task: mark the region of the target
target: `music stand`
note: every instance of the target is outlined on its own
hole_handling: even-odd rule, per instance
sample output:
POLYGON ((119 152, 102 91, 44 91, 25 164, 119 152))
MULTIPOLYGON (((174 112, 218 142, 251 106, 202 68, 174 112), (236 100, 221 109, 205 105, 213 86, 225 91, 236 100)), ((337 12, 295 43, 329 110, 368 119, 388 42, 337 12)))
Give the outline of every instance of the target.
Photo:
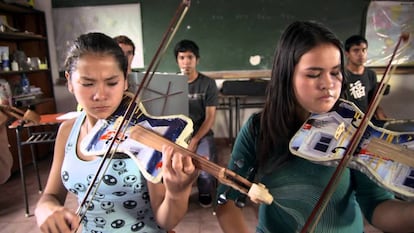
MULTIPOLYGON (((189 116, 188 103, 188 88, 187 77, 179 74, 167 74, 155 73, 151 79, 147 80, 147 86, 145 83, 139 98, 143 104, 146 110, 150 115, 157 116, 173 115, 182 114, 186 116, 189 116)), ((145 73, 137 72, 131 72, 128 77, 129 89, 132 93, 136 92, 143 79, 145 73)))

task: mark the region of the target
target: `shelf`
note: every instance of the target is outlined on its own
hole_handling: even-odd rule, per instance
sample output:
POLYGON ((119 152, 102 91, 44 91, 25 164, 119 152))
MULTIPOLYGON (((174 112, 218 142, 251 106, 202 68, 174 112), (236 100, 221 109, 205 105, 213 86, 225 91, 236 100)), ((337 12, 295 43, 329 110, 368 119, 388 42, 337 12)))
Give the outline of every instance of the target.
MULTIPOLYGON (((14 58, 15 51, 22 51, 28 57, 36 57, 43 60, 50 61, 49 49, 47 35, 47 29, 45 12, 38 10, 26 5, 23 0, 18 2, 22 4, 6 3, 0 0, 0 15, 4 15, 7 21, 2 23, 7 24, 12 28, 3 26, 0 31, 0 45, 9 48, 10 64, 14 58), (16 27, 16 31, 9 30, 16 27)), ((54 97, 54 88, 51 69, 51 64, 47 63, 47 69, 29 69, 30 65, 26 66, 18 67, 26 70, 12 71, 0 71, 0 77, 10 83, 10 89, 16 93, 21 81, 23 74, 25 74, 29 80, 30 84, 39 88, 43 95, 37 96, 33 99, 20 100, 13 103, 13 106, 20 108, 23 110, 30 109, 34 111, 40 115, 56 113, 56 103, 54 97)), ((14 163, 13 168, 19 167, 16 161, 19 161, 18 157, 16 134, 15 130, 8 129, 7 134, 14 163)), ((50 152, 50 145, 34 145, 38 155, 46 154, 50 152)), ((30 154, 30 147, 24 147, 22 153, 25 154, 30 154)), ((26 165, 32 161, 24 160, 22 165, 26 165)), ((18 58, 19 62, 23 63, 24 58, 18 58)))
POLYGON ((16 101, 13 105, 20 108, 21 107, 25 107, 38 105, 40 104, 54 101, 54 98, 45 98, 39 97, 41 98, 34 99, 30 99, 18 101, 16 101))
POLYGON ((0 32, 0 39, 5 40, 47 40, 47 38, 43 36, 28 32, 0 32))
POLYGON ((1 11, 5 11, 15 13, 32 13, 38 10, 31 8, 33 7, 28 7, 20 5, 14 4, 9 4, 2 2, 0 2, 0 7, 1 11))
POLYGON ((27 70, 11 71, 0 71, 0 75, 12 75, 27 74, 41 72, 47 72, 51 70, 47 69, 36 69, 34 70, 27 70))

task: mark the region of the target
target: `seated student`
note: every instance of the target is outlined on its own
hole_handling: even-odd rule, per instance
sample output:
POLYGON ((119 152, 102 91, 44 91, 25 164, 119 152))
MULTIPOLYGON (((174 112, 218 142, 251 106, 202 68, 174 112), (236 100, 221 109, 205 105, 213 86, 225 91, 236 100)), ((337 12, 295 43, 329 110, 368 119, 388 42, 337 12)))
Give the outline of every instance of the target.
MULTIPOLYGON (((346 90, 348 99, 354 103, 362 112, 366 113, 369 104, 377 88, 377 76, 374 71, 365 66, 367 60, 368 48, 368 41, 363 36, 357 35, 352 35, 345 42, 345 55, 347 59, 346 70, 346 90)), ((378 106, 374 116, 376 120, 386 120, 387 118, 382 106, 378 106)))
MULTIPOLYGON (((193 134, 189 144, 188 149, 199 154, 204 156, 213 162, 217 162, 216 153, 216 148, 214 140, 214 135, 212 128, 214 124, 218 102, 218 89, 214 80, 197 71, 197 66, 200 58, 199 47, 195 42, 190 40, 181 40, 174 46, 174 56, 182 74, 188 76, 189 116, 193 122, 194 126, 193 134)), ((203 207, 208 207, 212 206, 213 198, 215 191, 215 178, 211 175, 204 171, 201 171, 197 183, 199 194, 199 204, 203 207)))
MULTIPOLYGON (((287 233, 298 232, 302 229, 330 179, 335 171, 336 167, 320 165, 294 155, 289 151, 289 143, 291 139, 312 113, 319 114, 329 112, 334 106, 343 92, 344 81, 344 57, 341 41, 326 27, 314 22, 304 22, 291 23, 281 35, 275 54, 271 77, 266 93, 266 102, 262 111, 251 116, 237 136, 229 163, 229 169, 236 163, 244 165, 235 171, 240 175, 246 177, 250 169, 257 167, 256 180, 266 186, 275 199, 271 205, 260 204, 258 212, 258 222, 256 233, 279 232, 287 233)), ((393 194, 379 186, 364 174, 356 170, 346 168, 338 181, 338 185, 313 232, 327 232, 344 233, 364 231, 363 215, 377 228, 386 232, 414 232, 414 203, 401 201, 394 198, 393 194)), ((224 233, 232 232, 243 233, 248 231, 242 210, 236 206, 234 200, 239 196, 237 191, 228 189, 225 185, 219 185, 218 195, 226 195, 228 200, 225 204, 217 205, 217 216, 224 233)))
MULTIPOLYGON (((80 36, 75 40, 68 52, 65 64, 65 76, 67 80, 69 90, 83 107, 83 111, 79 117, 63 122, 59 129, 56 140, 53 162, 45 190, 38 202, 35 212, 38 225, 42 232, 73 232, 80 225, 80 217, 72 210, 68 209, 63 206, 68 191, 77 196, 79 203, 83 198, 89 185, 90 176, 94 176, 103 157, 84 155, 80 149, 80 143, 90 131, 99 119, 106 119, 118 108, 127 87, 126 77, 127 73, 127 60, 121 49, 113 39, 101 33, 89 33, 80 36)), ((115 158, 111 160, 105 175, 111 178, 110 182, 101 182, 96 195, 82 220, 82 232, 166 232, 174 227, 186 213, 193 183, 198 175, 190 157, 174 152, 172 147, 163 147, 163 181, 156 184, 150 182, 145 179, 135 163, 131 158, 115 158), (124 167, 123 172, 119 172, 119 167, 122 163, 124 167)))
POLYGON ((133 72, 132 69, 132 61, 135 55, 135 45, 132 40, 128 37, 124 35, 121 35, 114 37, 115 42, 116 41, 123 51, 128 61, 128 79, 128 91, 134 93, 137 91, 138 87, 138 81, 137 72, 133 72))
POLYGON ((128 37, 124 35, 120 35, 113 38, 118 44, 121 48, 127 58, 128 64, 128 68, 127 72, 129 75, 132 71, 132 61, 134 57, 135 53, 135 45, 132 40, 128 37))

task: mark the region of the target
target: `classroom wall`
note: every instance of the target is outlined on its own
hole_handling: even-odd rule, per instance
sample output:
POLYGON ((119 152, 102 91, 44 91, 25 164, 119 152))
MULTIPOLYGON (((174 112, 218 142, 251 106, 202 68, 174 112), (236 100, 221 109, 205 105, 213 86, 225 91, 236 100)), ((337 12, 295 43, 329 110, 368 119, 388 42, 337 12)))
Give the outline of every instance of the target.
MULTIPOLYGON (((391 87, 390 93, 382 98, 380 104, 384 109, 387 115, 390 119, 403 120, 414 120, 414 74, 396 74, 391 76, 389 83, 391 87)), ((382 74, 378 74, 378 80, 382 79, 382 74)))
POLYGON ((77 105, 73 95, 69 93, 66 86, 61 81, 62 77, 59 77, 58 64, 57 59, 56 48, 56 44, 55 46, 56 41, 54 35, 54 27, 52 17, 52 0, 43 0, 41 1, 35 1, 35 8, 44 11, 45 13, 47 28, 47 33, 49 49, 49 53, 51 66, 50 66, 52 74, 53 79, 55 84, 54 87, 54 93, 56 101, 57 109, 58 112, 67 112, 75 110, 77 105))

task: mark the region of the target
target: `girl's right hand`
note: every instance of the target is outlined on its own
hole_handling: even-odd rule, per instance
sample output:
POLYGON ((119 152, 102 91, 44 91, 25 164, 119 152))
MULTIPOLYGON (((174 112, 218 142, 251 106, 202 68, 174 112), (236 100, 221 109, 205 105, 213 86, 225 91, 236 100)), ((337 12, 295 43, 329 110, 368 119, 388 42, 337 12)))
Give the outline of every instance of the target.
POLYGON ((72 233, 79 227, 80 221, 80 217, 68 209, 62 206, 60 206, 53 210, 47 211, 36 211, 37 221, 38 225, 40 228, 41 232, 46 233, 72 233), (48 211, 50 213, 44 213, 48 211))

